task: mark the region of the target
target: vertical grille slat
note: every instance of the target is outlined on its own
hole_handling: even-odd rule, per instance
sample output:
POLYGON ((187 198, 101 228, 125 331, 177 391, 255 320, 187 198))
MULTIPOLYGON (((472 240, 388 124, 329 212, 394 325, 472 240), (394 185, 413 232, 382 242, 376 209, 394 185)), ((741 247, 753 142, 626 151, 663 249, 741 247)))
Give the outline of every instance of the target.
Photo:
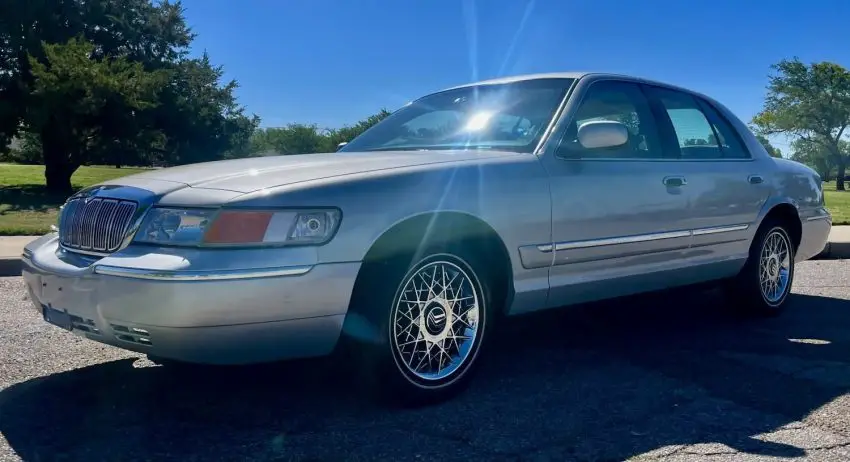
POLYGON ((71 199, 63 207, 59 222, 59 236, 61 244, 68 249, 100 253, 110 253, 119 249, 124 240, 125 235, 137 208, 137 202, 111 198, 94 197, 87 200, 80 198, 71 199))
POLYGON ((73 239, 74 237, 73 246, 80 248, 83 237, 83 233, 85 217, 85 209, 89 206, 85 203, 81 203, 78 207, 77 213, 75 214, 74 233, 73 239))
POLYGON ((109 199, 104 201, 101 207, 97 227, 104 230, 104 232, 99 233, 96 237, 94 248, 97 251, 105 251, 109 248, 108 243, 109 230, 111 222, 114 218, 114 212, 116 209, 117 201, 109 199))
POLYGON ((80 222, 78 227, 79 231, 79 239, 78 244, 81 249, 85 247, 85 243, 87 240, 89 232, 89 222, 91 218, 90 212, 93 207, 93 202, 88 202, 83 205, 80 216, 80 222))
POLYGON ((71 240, 70 232, 78 204, 78 200, 71 200, 63 207, 59 225, 60 231, 60 240, 63 245, 69 244, 71 240))
POLYGON ((119 232, 119 225, 123 220, 125 207, 121 204, 117 205, 115 213, 117 218, 110 223, 110 225, 106 231, 107 238, 109 247, 118 246, 120 242, 116 238, 119 232))
POLYGON ((98 226, 100 218, 99 212, 101 211, 104 201, 92 201, 88 204, 91 206, 91 210, 86 209, 87 217, 86 227, 87 231, 83 243, 83 249, 90 250, 94 250, 94 243, 100 230, 98 226))

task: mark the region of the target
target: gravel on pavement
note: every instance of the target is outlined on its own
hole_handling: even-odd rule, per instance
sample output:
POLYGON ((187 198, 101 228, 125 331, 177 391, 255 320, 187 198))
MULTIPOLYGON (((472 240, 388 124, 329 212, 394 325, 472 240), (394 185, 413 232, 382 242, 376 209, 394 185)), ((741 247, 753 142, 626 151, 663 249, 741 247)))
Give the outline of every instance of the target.
POLYGON ((151 460, 207 461, 222 460, 434 460, 529 461, 608 460, 733 461, 768 460, 850 461, 850 261, 810 261, 799 265, 789 310, 778 318, 755 320, 731 315, 719 294, 692 290, 632 298, 510 319, 497 336, 469 390, 449 403, 412 410, 388 409, 363 399, 352 386, 357 369, 337 368, 332 360, 314 360, 248 367, 202 367, 186 369, 154 365, 143 356, 82 339, 44 323, 27 300, 19 277, 0 278, 0 461, 151 460))

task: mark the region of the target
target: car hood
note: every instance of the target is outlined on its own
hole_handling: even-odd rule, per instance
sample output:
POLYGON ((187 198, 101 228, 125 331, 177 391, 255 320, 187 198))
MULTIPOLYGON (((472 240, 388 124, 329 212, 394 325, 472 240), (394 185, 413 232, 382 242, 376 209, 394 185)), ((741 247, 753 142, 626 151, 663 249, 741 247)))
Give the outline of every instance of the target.
POLYGON ((488 158, 521 155, 513 152, 497 151, 448 150, 444 151, 403 151, 336 153, 270 156, 209 162, 153 170, 109 181, 103 184, 139 186, 157 193, 166 193, 182 187, 202 188, 247 193, 269 188, 308 181, 348 175, 431 164, 462 162, 488 158))

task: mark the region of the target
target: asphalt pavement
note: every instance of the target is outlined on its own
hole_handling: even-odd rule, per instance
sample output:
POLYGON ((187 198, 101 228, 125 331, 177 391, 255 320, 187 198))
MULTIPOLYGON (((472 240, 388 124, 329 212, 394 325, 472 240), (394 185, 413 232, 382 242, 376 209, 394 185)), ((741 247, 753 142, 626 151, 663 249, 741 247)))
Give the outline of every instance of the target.
POLYGON ((499 334, 470 390, 451 402, 416 410, 388 409, 362 399, 351 387, 356 370, 335 368, 333 361, 304 361, 256 367, 200 368, 189 371, 155 365, 138 355, 85 340, 43 323, 26 299, 18 277, 0 279, 0 461, 97 460, 305 460, 315 461, 382 460, 525 460, 538 461, 599 460, 743 461, 758 460, 850 461, 850 261, 826 260, 800 263, 789 310, 777 319, 744 319, 730 313, 720 294, 693 290, 627 299, 513 319, 499 334))

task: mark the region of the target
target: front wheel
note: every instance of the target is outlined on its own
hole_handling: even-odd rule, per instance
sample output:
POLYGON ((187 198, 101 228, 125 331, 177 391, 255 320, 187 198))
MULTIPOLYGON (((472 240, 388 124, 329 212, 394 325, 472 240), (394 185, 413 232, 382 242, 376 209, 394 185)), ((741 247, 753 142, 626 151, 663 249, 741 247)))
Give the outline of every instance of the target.
POLYGON ((491 294, 483 269, 474 256, 457 250, 433 253, 412 264, 397 264, 385 269, 371 268, 353 303, 351 315, 365 318, 369 324, 376 327, 377 338, 373 342, 355 341, 353 347, 357 349, 366 368, 370 386, 384 398, 388 398, 398 404, 417 405, 441 401, 455 395, 467 385, 489 329, 491 294))
POLYGON ((753 243, 748 260, 741 272, 732 283, 731 291, 735 301, 748 313, 771 316, 779 314, 784 307, 793 282, 795 250, 788 232, 781 222, 770 220, 760 228, 753 243))

